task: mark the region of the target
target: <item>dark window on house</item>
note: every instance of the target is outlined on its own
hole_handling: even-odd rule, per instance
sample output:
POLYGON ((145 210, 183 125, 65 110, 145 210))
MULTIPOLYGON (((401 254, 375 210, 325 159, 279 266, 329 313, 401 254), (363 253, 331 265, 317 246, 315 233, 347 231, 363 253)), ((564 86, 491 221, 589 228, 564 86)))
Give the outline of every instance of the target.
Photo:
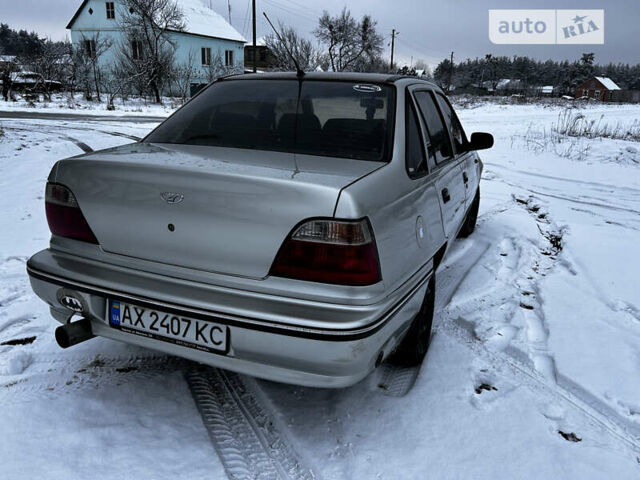
POLYGON ((211 64, 211 48, 209 47, 202 47, 201 50, 201 59, 202 65, 206 66, 210 66, 211 64))
POLYGON ((247 61, 249 62, 253 62, 255 57, 253 48, 248 48, 246 52, 247 54, 247 61))
POLYGON ((419 123, 416 110, 410 98, 407 97, 405 131, 406 135, 405 156, 406 167, 408 175, 412 178, 416 178, 427 172, 425 152, 419 123))
POLYGON ((107 19, 115 19, 115 9, 114 2, 106 2, 106 15, 107 19))
POLYGON ((464 151, 467 141, 465 133, 459 120, 448 100, 443 95, 438 93, 437 97, 439 105, 450 131, 451 137, 453 141, 456 153, 460 153, 464 151))
POLYGON ((132 59, 137 60, 142 59, 143 57, 143 45, 141 41, 139 40, 134 40, 131 42, 132 50, 132 59))
POLYGON ((430 145, 434 152, 436 163, 441 164, 452 156, 451 144, 444 121, 437 107, 432 93, 427 91, 419 91, 414 94, 424 121, 427 127, 430 140, 430 145))
POLYGON ((266 48, 262 48, 259 52, 259 58, 261 62, 266 62, 267 52, 266 48))
POLYGON ((83 51, 86 56, 91 58, 95 57, 96 53, 96 45, 95 40, 91 39, 85 39, 83 40, 82 41, 82 47, 83 51))
POLYGON ((234 66, 234 52, 231 50, 226 50, 225 53, 225 66, 234 66))

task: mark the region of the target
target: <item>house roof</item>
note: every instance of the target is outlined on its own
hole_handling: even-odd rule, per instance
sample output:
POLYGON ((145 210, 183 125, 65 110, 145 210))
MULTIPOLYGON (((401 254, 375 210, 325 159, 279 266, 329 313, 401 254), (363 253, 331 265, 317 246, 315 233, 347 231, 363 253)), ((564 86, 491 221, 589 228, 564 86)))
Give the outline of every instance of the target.
POLYGON ((83 0, 82 4, 79 7, 74 14, 72 18, 69 22, 66 27, 66 29, 71 29, 73 24, 84 8, 88 2, 88 0, 83 0))
POLYGON ((231 40, 242 42, 246 42, 245 38, 219 14, 206 6, 199 0, 178 0, 178 4, 184 15, 185 25, 185 31, 189 33, 211 37, 221 38, 231 40))
POLYGON ((608 90, 621 90, 620 88, 614 81, 607 77, 595 77, 598 81, 604 85, 608 90))
MULTIPOLYGON (((204 5, 201 0, 175 0, 182 11, 184 16, 185 28, 182 32, 191 34, 224 39, 242 42, 246 42, 243 36, 218 13, 204 5)), ((88 0, 83 1, 66 28, 71 29, 75 21, 82 11, 88 2, 88 0)))
POLYGON ((506 89, 520 88, 521 84, 521 80, 519 79, 500 79, 497 84, 495 88, 499 90, 506 89))
MULTIPOLYGON (((266 46, 266 41, 264 36, 256 39, 256 46, 258 47, 262 47, 266 46)), ((253 42, 251 38, 250 40, 245 43, 245 46, 253 46, 253 42)))

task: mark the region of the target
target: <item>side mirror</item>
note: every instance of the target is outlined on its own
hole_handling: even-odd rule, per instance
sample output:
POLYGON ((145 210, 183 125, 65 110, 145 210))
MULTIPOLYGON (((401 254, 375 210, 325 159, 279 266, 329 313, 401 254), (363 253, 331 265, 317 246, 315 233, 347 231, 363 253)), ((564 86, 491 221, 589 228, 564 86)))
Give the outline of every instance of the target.
POLYGON ((494 139, 492 135, 488 133, 480 132, 473 132, 467 146, 468 151, 473 151, 487 149, 491 148, 494 144, 494 139))

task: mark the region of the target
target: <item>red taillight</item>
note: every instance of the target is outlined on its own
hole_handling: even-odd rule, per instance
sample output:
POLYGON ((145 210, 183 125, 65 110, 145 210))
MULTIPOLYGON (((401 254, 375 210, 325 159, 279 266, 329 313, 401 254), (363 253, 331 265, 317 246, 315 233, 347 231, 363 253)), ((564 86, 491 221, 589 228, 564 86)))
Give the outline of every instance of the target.
POLYGON ((97 240, 80 209, 74 195, 67 187, 57 184, 48 183, 46 187, 45 202, 46 214, 49 227, 52 234, 91 243, 98 244, 97 240))
POLYGON ((271 269, 271 275, 302 280, 334 284, 358 286, 370 285, 381 281, 377 249, 367 220, 353 221, 341 221, 318 219, 309 221, 300 226, 285 240, 278 253, 271 269))

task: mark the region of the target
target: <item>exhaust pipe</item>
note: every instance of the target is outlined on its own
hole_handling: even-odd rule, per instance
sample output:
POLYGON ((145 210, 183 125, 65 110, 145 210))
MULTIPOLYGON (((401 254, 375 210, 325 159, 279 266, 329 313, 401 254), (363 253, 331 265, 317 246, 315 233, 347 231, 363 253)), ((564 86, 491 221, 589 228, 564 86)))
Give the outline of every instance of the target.
POLYGON ((55 337, 59 346, 64 349, 78 344, 95 337, 92 332, 90 319, 82 318, 81 320, 69 323, 58 327, 55 331, 55 337))

